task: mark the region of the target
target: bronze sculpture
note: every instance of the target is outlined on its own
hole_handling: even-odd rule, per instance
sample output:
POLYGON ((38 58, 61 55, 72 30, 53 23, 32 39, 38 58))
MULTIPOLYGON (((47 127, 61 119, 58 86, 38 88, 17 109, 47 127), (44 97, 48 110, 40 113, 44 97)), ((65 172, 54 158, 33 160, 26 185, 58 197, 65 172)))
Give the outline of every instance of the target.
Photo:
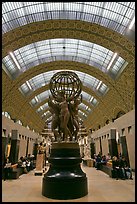
POLYGON ((52 114, 52 122, 51 127, 55 137, 55 141, 52 142, 50 154, 48 158, 48 162, 50 163, 49 170, 45 174, 43 178, 42 189, 42 195, 50 198, 57 199, 73 199, 81 197, 87 195, 88 191, 87 179, 86 175, 82 170, 80 164, 82 161, 80 154, 80 149, 78 141, 79 122, 78 117, 78 107, 82 100, 82 95, 80 96, 81 92, 82 84, 80 80, 77 75, 73 72, 69 71, 62 71, 57 73, 50 79, 50 90, 53 98, 49 97, 48 103, 52 114))
POLYGON ((51 129, 54 134, 55 139, 57 142, 57 140, 60 136, 61 131, 60 128, 60 120, 59 116, 60 112, 60 107, 58 103, 53 102, 53 101, 49 95, 48 103, 50 112, 52 113, 52 120, 51 129))
POLYGON ((50 108, 50 112, 52 113, 52 123, 51 128, 54 134, 55 140, 56 141, 58 141, 58 139, 63 141, 67 141, 69 137, 69 141, 73 141, 72 140, 77 142, 78 137, 77 137, 79 129, 78 112, 78 106, 82 101, 82 94, 80 98, 79 96, 82 88, 82 84, 80 80, 77 75, 73 72, 69 71, 60 71, 62 72, 58 72, 51 78, 50 83, 50 89, 52 96, 52 100, 49 96, 48 104, 50 108))

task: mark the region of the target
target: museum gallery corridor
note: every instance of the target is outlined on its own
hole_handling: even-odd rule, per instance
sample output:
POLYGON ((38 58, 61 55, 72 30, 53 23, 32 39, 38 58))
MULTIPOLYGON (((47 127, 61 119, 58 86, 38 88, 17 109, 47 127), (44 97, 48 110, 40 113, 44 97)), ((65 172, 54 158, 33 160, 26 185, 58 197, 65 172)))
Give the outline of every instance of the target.
POLYGON ((103 172, 92 167, 83 166, 83 163, 82 166, 82 170, 87 174, 88 182, 88 195, 85 196, 81 198, 70 200, 56 200, 47 198, 43 196, 42 195, 42 182, 43 176, 35 176, 34 174, 35 170, 32 171, 27 174, 24 174, 19 177, 19 179, 2 181, 2 202, 135 202, 135 175, 133 172, 133 180, 118 180, 111 178, 106 174, 103 172))
POLYGON ((2 2, 2 149, 2 179, 4 175, 4 168, 12 165, 11 180, 2 180, 2 202, 124 202, 135 202, 135 173, 133 173, 133 180, 117 180, 110 177, 107 173, 111 173, 112 161, 115 155, 119 159, 124 156, 129 167, 135 172, 135 50, 135 2, 2 2), (102 156, 99 160, 108 164, 108 168, 97 170, 89 164, 98 154, 102 156), (51 168, 44 178, 43 167, 47 159, 50 164, 60 168, 51 168), (32 169, 29 173, 23 174, 17 178, 25 166, 32 169), (82 157, 81 167, 87 176, 79 170, 77 161, 81 162, 82 157), (55 200, 55 198, 61 199, 72 198, 68 200, 55 200), (59 191, 60 197, 55 196, 59 191), (81 196, 74 197, 77 194, 81 196))

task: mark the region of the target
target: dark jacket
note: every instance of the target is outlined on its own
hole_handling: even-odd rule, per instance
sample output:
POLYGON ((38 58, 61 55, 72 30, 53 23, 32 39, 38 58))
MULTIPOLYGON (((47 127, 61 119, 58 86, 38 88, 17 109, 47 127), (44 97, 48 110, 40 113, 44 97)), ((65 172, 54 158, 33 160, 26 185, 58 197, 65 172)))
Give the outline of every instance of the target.
POLYGON ((115 169, 117 167, 119 167, 119 161, 118 160, 114 161, 112 159, 112 168, 115 169))

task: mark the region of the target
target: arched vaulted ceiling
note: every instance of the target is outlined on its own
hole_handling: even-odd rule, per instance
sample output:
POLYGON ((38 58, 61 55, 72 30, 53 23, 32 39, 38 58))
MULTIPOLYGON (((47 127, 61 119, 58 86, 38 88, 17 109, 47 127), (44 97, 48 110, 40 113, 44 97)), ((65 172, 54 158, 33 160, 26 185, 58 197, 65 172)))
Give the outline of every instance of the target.
POLYGON ((47 100, 50 93, 48 84, 50 79, 55 72, 62 70, 70 70, 76 72, 84 85, 82 91, 83 99, 80 109, 79 116, 83 121, 85 126, 89 128, 97 129, 99 125, 103 126, 107 120, 112 121, 117 115, 121 111, 126 113, 133 109, 134 94, 135 90, 134 84, 135 78, 135 60, 134 39, 135 31, 134 26, 135 6, 135 2, 72 2, 68 3, 62 2, 4 2, 2 5, 2 11, 3 15, 2 20, 3 25, 2 46, 2 111, 8 112, 12 118, 22 121, 23 125, 28 126, 37 132, 41 132, 45 125, 45 121, 50 119, 51 115, 47 106, 47 100), (133 21, 133 28, 130 27, 133 21))

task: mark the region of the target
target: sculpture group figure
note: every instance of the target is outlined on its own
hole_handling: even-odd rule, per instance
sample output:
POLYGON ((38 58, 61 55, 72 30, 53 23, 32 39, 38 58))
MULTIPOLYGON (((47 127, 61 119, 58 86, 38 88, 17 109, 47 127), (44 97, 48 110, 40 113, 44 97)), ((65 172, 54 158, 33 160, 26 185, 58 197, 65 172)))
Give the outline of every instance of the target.
POLYGON ((72 141, 74 137, 74 141, 77 141, 78 137, 79 126, 78 117, 78 106, 82 101, 82 94, 80 98, 71 96, 72 97, 66 97, 66 96, 63 90, 61 91, 59 91, 57 96, 56 99, 49 97, 48 104, 50 108, 50 112, 52 113, 52 123, 51 128, 54 134, 55 140, 56 142, 59 139, 66 142, 69 136, 69 140, 72 141))

